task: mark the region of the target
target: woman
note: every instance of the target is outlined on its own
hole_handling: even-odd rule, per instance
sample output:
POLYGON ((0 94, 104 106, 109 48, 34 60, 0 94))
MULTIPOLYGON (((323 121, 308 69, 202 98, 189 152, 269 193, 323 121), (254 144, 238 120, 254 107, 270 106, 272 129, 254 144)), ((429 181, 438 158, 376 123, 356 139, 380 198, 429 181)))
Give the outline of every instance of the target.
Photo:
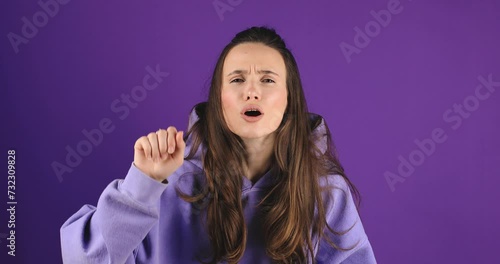
POLYGON ((191 114, 187 135, 173 127, 138 138, 134 148, 134 160, 124 180, 114 180, 103 192, 96 207, 86 205, 64 223, 61 229, 62 255, 65 263, 338 263, 376 263, 371 246, 363 228, 352 194, 357 198, 357 191, 345 175, 339 162, 330 146, 331 137, 326 123, 320 116, 308 113, 297 65, 294 58, 279 35, 272 29, 264 27, 253 27, 237 34, 221 53, 213 73, 208 102, 196 105, 191 114))

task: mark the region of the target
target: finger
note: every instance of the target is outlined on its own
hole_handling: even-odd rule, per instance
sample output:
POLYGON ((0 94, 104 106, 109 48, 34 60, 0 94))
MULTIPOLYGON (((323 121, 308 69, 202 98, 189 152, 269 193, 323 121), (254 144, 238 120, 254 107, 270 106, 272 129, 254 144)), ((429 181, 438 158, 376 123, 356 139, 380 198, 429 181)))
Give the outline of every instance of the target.
POLYGON ((157 134, 159 149, 159 154, 161 159, 164 160, 168 158, 167 147, 167 131, 163 129, 161 129, 155 133, 157 133, 157 134))
POLYGON ((158 141, 156 133, 152 132, 148 134, 148 139, 151 146, 152 159, 155 161, 159 159, 159 152, 158 141))
POLYGON ((171 126, 167 128, 167 137, 168 153, 170 154, 174 153, 176 145, 176 138, 177 130, 175 127, 171 126))
POLYGON ((151 159, 151 146, 147 137, 146 136, 142 136, 137 140, 135 145, 134 148, 138 150, 142 150, 144 152, 144 156, 149 159, 151 159))
POLYGON ((173 155, 174 159, 184 159, 184 154, 186 145, 183 139, 183 131, 181 131, 177 133, 176 138, 177 149, 173 155))

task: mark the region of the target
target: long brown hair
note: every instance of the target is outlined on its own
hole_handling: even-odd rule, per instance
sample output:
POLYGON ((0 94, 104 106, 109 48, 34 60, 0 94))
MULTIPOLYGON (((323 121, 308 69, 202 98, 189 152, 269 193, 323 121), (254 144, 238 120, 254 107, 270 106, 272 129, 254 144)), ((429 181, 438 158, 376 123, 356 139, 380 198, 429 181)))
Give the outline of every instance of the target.
POLYGON ((252 27, 237 34, 221 52, 213 73, 207 102, 195 106, 199 119, 186 134, 186 140, 191 134, 192 146, 186 160, 192 159, 200 146, 204 146, 202 157, 203 169, 206 179, 206 184, 201 194, 190 196, 179 192, 182 198, 189 202, 197 202, 209 196, 206 217, 206 224, 213 254, 211 262, 226 261, 230 263, 236 263, 243 257, 247 236, 242 203, 242 165, 246 158, 246 152, 242 139, 230 131, 223 116, 221 99, 222 71, 225 59, 231 49, 242 43, 261 43, 278 51, 284 59, 287 79, 288 103, 282 122, 276 131, 271 169, 275 184, 259 204, 263 217, 263 233, 265 237, 267 255, 277 262, 285 263, 304 262, 309 259, 314 262, 314 252, 313 237, 317 237, 317 242, 324 236, 332 247, 342 250, 348 250, 337 246, 328 237, 323 235, 327 230, 336 235, 341 235, 349 230, 342 232, 335 231, 328 225, 319 181, 320 177, 336 174, 341 175, 346 181, 359 207, 359 192, 346 176, 337 156, 328 128, 324 122, 326 133, 322 135, 315 135, 311 132, 322 123, 322 117, 309 114, 296 61, 283 40, 273 29, 266 27, 252 27), (321 150, 314 142, 326 138, 326 150, 321 150))

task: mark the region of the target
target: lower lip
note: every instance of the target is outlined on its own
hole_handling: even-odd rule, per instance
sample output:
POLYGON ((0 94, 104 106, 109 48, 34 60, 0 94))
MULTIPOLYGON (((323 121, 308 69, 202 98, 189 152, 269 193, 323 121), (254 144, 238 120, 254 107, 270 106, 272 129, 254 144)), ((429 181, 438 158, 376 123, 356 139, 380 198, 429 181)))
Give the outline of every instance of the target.
POLYGON ((263 114, 262 114, 258 116, 248 116, 244 114, 242 114, 243 119, 248 122, 252 122, 251 123, 259 121, 263 116, 263 114))

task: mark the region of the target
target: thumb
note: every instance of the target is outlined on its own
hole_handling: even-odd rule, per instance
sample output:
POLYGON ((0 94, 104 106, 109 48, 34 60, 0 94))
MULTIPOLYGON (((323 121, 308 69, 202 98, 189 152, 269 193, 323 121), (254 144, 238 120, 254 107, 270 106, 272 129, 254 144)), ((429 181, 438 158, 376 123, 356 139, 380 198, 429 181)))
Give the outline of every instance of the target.
POLYGON ((173 152, 173 158, 176 159, 183 159, 186 145, 183 139, 183 135, 184 133, 185 132, 181 131, 177 133, 176 134, 176 142, 177 152, 176 150, 174 154, 173 152))

